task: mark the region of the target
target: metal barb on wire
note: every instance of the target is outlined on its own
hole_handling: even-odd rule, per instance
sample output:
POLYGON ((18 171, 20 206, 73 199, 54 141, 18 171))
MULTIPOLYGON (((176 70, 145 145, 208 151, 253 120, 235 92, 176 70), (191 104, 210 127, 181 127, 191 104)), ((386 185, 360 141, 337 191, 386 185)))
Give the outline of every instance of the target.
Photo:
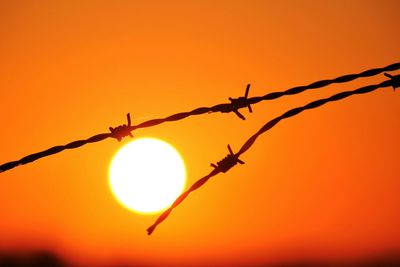
POLYGON ((131 126, 131 122, 130 113, 128 113, 127 116, 127 120, 128 124, 124 124, 119 126, 115 128, 111 127, 109 127, 109 129, 111 133, 111 137, 115 138, 120 142, 124 137, 129 136, 132 138, 133 136, 131 132, 133 130, 131 126))
POLYGON ((149 235, 154 231, 156 227, 168 217, 172 210, 176 208, 189 194, 200 187, 212 177, 221 172, 226 172, 238 163, 243 164, 243 162, 237 158, 251 148, 258 137, 270 130, 281 121, 295 116, 307 110, 311 110, 331 102, 339 101, 353 95, 363 94, 371 92, 381 88, 392 86, 393 84, 391 80, 387 80, 377 84, 365 86, 354 90, 341 92, 331 96, 330 97, 317 100, 300 107, 294 108, 271 120, 264 125, 244 143, 239 151, 235 155, 228 144, 228 147, 230 154, 216 164, 211 164, 214 169, 211 173, 195 182, 191 187, 191 188, 178 197, 171 207, 158 217, 155 223, 148 228, 147 231, 149 235))
POLYGON ((245 121, 245 117, 239 112, 239 109, 246 107, 247 107, 250 113, 252 113, 252 109, 250 104, 248 101, 248 95, 250 88, 251 84, 247 84, 246 90, 245 91, 245 95, 242 97, 234 98, 230 97, 228 98, 231 102, 229 105, 222 109, 221 110, 222 113, 226 113, 233 112, 240 118, 245 121))
POLYGON ((181 204, 192 192, 196 190, 202 186, 211 178, 221 172, 225 173, 238 163, 243 164, 245 163, 238 158, 238 154, 234 154, 229 144, 228 146, 229 154, 223 159, 216 164, 211 164, 211 166, 215 168, 207 175, 196 181, 189 189, 184 192, 174 201, 172 205, 159 216, 153 225, 150 226, 147 230, 147 234, 150 235, 153 233, 157 226, 163 222, 177 206, 181 204))
POLYGON ((391 79, 392 87, 393 87, 393 91, 397 90, 395 89, 399 87, 400 87, 400 75, 396 75, 394 76, 390 74, 385 72, 384 75, 389 78, 391 79))
POLYGON ((244 164, 244 162, 238 158, 239 156, 238 154, 234 154, 229 144, 228 145, 229 154, 224 158, 220 161, 219 160, 216 164, 212 163, 211 162, 211 166, 215 168, 215 169, 225 173, 238 163, 240 164, 244 164))
MULTIPOLYGON (((21 165, 29 163, 48 156, 56 154, 68 149, 74 149, 92 143, 99 142, 108 138, 115 138, 120 141, 124 137, 128 135, 131 136, 130 132, 139 128, 143 128, 152 127, 163 123, 177 121, 184 119, 190 116, 195 116, 208 113, 217 112, 221 112, 225 113, 234 112, 240 119, 245 119, 243 115, 237 110, 247 106, 250 112, 252 112, 250 104, 255 104, 261 101, 271 100, 286 96, 298 94, 307 90, 322 88, 329 85, 337 83, 346 83, 359 78, 370 77, 380 74, 384 72, 400 70, 400 61, 384 67, 371 69, 359 73, 351 74, 347 74, 336 78, 317 81, 307 85, 294 87, 283 91, 272 92, 263 96, 247 97, 250 88, 250 84, 247 85, 245 96, 236 99, 230 98, 231 103, 218 104, 210 107, 200 107, 193 110, 174 114, 166 117, 149 120, 136 125, 130 126, 130 118, 128 113, 128 125, 118 129, 110 127, 111 132, 98 134, 86 139, 73 141, 64 145, 58 145, 42 151, 25 156, 21 159, 4 163, 0 165, 0 173, 21 165)), ((399 85, 399 76, 385 75, 393 80, 388 81, 389 86, 392 86, 395 90, 399 85)))

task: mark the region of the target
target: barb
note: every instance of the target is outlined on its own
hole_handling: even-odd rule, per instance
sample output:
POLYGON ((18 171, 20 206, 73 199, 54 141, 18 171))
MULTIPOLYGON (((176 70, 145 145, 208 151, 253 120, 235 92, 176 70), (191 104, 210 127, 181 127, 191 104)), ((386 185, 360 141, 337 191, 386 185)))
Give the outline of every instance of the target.
POLYGON ((400 87, 400 75, 393 76, 387 73, 384 73, 385 76, 391 79, 392 87, 393 87, 393 91, 395 91, 397 87, 400 87))
POLYGON ((133 136, 131 132, 131 123, 130 112, 129 114, 128 112, 127 117, 128 124, 124 124, 119 126, 115 128, 111 127, 109 127, 109 129, 111 133, 111 137, 115 138, 120 142, 124 137, 129 136, 132 138, 133 138, 133 136))
POLYGON ((228 144, 228 147, 230 154, 216 164, 210 164, 214 168, 213 172, 197 181, 190 189, 186 191, 174 202, 172 206, 168 209, 158 218, 154 224, 147 229, 148 235, 152 233, 158 225, 166 219, 174 208, 180 204, 189 194, 201 186, 212 177, 221 172, 226 172, 238 163, 245 163, 238 159, 240 155, 246 152, 254 143, 258 137, 272 128, 282 120, 292 117, 306 110, 314 109, 330 102, 338 101, 356 94, 365 94, 381 88, 393 86, 393 80, 387 80, 379 84, 371 85, 354 90, 341 92, 330 97, 314 101, 306 105, 289 110, 280 116, 267 122, 263 127, 247 140, 241 148, 238 153, 234 154, 228 144))
MULTIPOLYGON (((400 63, 395 63, 385 67, 372 69, 356 74, 351 74, 342 76, 332 79, 318 81, 305 86, 299 86, 283 91, 270 93, 260 97, 246 98, 251 85, 247 85, 245 96, 236 99, 230 98, 231 103, 220 104, 209 107, 201 107, 188 112, 182 112, 164 118, 149 120, 134 126, 130 124, 130 118, 128 114, 128 125, 123 125, 115 128, 109 127, 111 133, 104 133, 93 136, 87 139, 75 141, 64 145, 56 146, 40 152, 29 155, 19 160, 5 163, 0 166, 0 173, 11 169, 15 167, 29 163, 44 157, 52 155, 63 151, 67 149, 74 149, 90 143, 98 142, 110 137, 115 138, 119 141, 124 137, 128 135, 132 137, 131 133, 134 129, 152 127, 162 123, 176 121, 184 119, 190 116, 199 115, 207 113, 220 112, 224 113, 229 112, 235 112, 237 116, 244 119, 244 116, 238 112, 238 109, 248 106, 250 112, 252 112, 251 105, 266 100, 272 100, 284 96, 297 94, 310 89, 315 89, 324 87, 334 83, 343 83, 364 77, 369 77, 388 71, 392 71, 400 69, 400 63)), ((394 88, 399 86, 398 78, 391 76, 394 78, 391 82, 394 88)))
POLYGON ((234 112, 237 116, 243 120, 245 120, 245 118, 239 111, 240 108, 247 107, 250 113, 252 113, 252 109, 250 104, 248 102, 248 96, 249 90, 251 85, 249 83, 246 88, 245 95, 242 97, 237 98, 233 98, 229 97, 229 99, 231 102, 231 104, 229 104, 223 107, 221 107, 221 112, 224 113, 234 112))
POLYGON ((237 154, 234 154, 229 144, 228 146, 229 154, 215 165, 215 164, 211 163, 211 166, 215 169, 206 176, 202 178, 197 181, 187 190, 179 196, 169 208, 160 215, 154 224, 147 229, 148 235, 151 235, 155 228, 167 218, 173 209, 179 205, 189 194, 196 190, 203 185, 212 177, 216 175, 221 172, 225 173, 238 163, 243 164, 245 163, 239 159, 237 154))
POLYGON ((238 154, 234 154, 230 146, 231 145, 228 145, 228 149, 230 153, 224 158, 216 164, 212 163, 210 164, 212 168, 213 167, 221 172, 225 173, 238 163, 243 164, 245 163, 238 158, 239 156, 238 154))

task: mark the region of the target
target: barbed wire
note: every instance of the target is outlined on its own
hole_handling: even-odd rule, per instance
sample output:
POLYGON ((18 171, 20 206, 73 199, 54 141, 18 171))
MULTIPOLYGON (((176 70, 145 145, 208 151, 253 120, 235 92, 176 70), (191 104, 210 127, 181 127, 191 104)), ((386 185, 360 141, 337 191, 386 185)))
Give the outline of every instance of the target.
POLYGON ((311 102, 306 105, 292 109, 273 119, 268 122, 246 141, 237 153, 233 153, 229 145, 228 144, 229 153, 224 159, 217 163, 217 165, 211 164, 214 169, 206 176, 200 179, 196 182, 186 191, 178 197, 172 205, 157 218, 156 222, 147 229, 148 235, 151 235, 158 225, 166 219, 172 211, 174 209, 191 193, 199 188, 207 182, 212 177, 222 172, 226 172, 238 163, 244 164, 239 158, 239 156, 246 152, 254 143, 258 137, 272 128, 284 119, 292 117, 304 111, 317 108, 327 103, 338 101, 353 95, 369 93, 378 89, 392 86, 394 89, 400 86, 400 75, 393 76, 389 74, 384 74, 391 79, 378 84, 365 86, 351 91, 345 91, 331 96, 327 98, 321 99, 311 102))
POLYGON ((330 102, 338 101, 340 100, 356 94, 363 94, 368 93, 374 91, 378 89, 392 86, 394 90, 400 86, 400 74, 395 76, 391 76, 389 80, 384 81, 379 84, 365 86, 355 90, 341 92, 330 97, 314 101, 304 106, 295 108, 288 111, 265 124, 259 131, 249 138, 239 151, 237 154, 239 156, 245 152, 251 147, 258 137, 273 127, 282 120, 292 117, 304 111, 316 108, 330 102))
POLYGON ((231 103, 220 104, 209 107, 200 107, 188 112, 181 112, 164 118, 148 120, 137 125, 131 125, 130 116, 128 112, 128 123, 115 128, 109 127, 110 133, 103 133, 95 135, 87 139, 74 141, 65 145, 55 146, 46 150, 26 156, 18 160, 5 163, 0 166, 0 173, 4 172, 18 166, 26 164, 47 156, 53 155, 68 149, 74 149, 90 143, 98 142, 110 138, 114 138, 120 141, 127 136, 132 136, 131 132, 137 129, 150 127, 158 125, 162 123, 176 121, 184 119, 190 116, 216 112, 228 113, 233 112, 242 119, 245 119, 243 115, 239 113, 239 109, 246 107, 252 112, 251 105, 264 100, 271 100, 279 98, 283 96, 297 94, 312 89, 322 88, 331 84, 348 82, 360 78, 374 76, 386 71, 392 71, 400 69, 400 63, 395 63, 382 68, 376 68, 368 70, 355 74, 348 74, 332 79, 321 80, 304 86, 299 86, 283 91, 269 93, 260 97, 254 97, 248 98, 248 93, 251 85, 247 84, 245 96, 237 98, 229 98, 231 103))

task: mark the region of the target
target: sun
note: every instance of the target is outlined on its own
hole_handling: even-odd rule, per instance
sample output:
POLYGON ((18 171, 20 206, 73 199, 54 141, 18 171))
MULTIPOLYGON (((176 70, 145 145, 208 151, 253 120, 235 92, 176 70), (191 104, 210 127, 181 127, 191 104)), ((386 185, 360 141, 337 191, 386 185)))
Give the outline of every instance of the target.
POLYGON ((130 142, 125 145, 115 154, 110 165, 109 172, 109 185, 112 193, 119 203, 128 209, 137 213, 146 214, 156 213, 165 209, 170 206, 173 202, 182 192, 184 188, 186 180, 186 168, 182 157, 174 147, 165 142, 155 138, 141 138, 130 142))

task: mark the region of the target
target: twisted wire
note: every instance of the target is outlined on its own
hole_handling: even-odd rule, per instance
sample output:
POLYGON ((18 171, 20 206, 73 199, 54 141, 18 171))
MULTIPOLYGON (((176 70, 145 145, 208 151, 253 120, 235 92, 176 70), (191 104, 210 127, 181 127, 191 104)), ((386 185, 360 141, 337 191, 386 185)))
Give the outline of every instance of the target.
POLYGON ((321 99, 311 102, 304 106, 295 108, 290 110, 279 116, 266 123, 263 127, 246 141, 237 154, 239 156, 248 150, 254 143, 258 137, 269 130, 277 124, 282 120, 292 117, 304 111, 317 108, 327 103, 332 102, 338 101, 353 95, 358 94, 363 94, 371 92, 376 90, 382 88, 393 86, 393 80, 387 80, 378 84, 365 86, 351 91, 344 91, 327 98, 321 99))
MULTIPOLYGON (((268 122, 263 126, 253 135, 245 142, 239 151, 235 154, 232 155, 237 158, 248 150, 255 142, 258 137, 272 128, 284 119, 286 119, 297 115, 302 112, 306 110, 314 109, 323 105, 327 103, 338 101, 353 95, 369 93, 378 89, 393 86, 393 80, 387 80, 379 84, 371 85, 367 86, 354 90, 350 91, 346 91, 333 95, 327 98, 321 99, 311 102, 306 105, 292 109, 277 117, 273 119, 268 122)), ((168 217, 172 210, 178 206, 189 194, 203 185, 212 177, 223 171, 219 168, 215 168, 210 174, 202 178, 196 182, 186 191, 180 196, 177 199, 172 205, 172 206, 160 215, 154 224, 150 226, 147 230, 148 235, 150 235, 160 223, 164 221, 168 217)), ((232 167, 237 164, 233 164, 232 167)))
POLYGON ((26 156, 16 161, 12 161, 4 164, 0 166, 0 173, 6 171, 15 167, 29 163, 44 157, 52 155, 58 153, 67 149, 74 149, 90 143, 93 143, 101 141, 112 136, 110 133, 103 133, 91 137, 87 139, 74 141, 65 145, 55 146, 46 150, 26 156))
MULTIPOLYGON (((255 104, 261 101, 268 100, 273 100, 287 95, 291 95, 298 94, 307 90, 311 89, 315 89, 322 88, 335 83, 344 83, 352 81, 359 78, 371 77, 379 74, 386 71, 392 71, 400 69, 400 63, 395 63, 385 67, 379 68, 370 69, 359 73, 353 74, 349 74, 345 75, 332 79, 327 79, 314 82, 308 85, 303 86, 299 86, 288 89, 284 91, 272 92, 260 97, 251 97, 246 99, 247 103, 246 105, 255 104)), ((144 122, 136 126, 132 126, 131 130, 139 128, 151 127, 162 123, 180 120, 190 116, 196 115, 200 115, 206 113, 233 111, 231 107, 232 107, 232 103, 225 103, 223 104, 218 104, 211 107, 201 107, 188 112, 184 112, 175 114, 161 119, 155 119, 144 122)))
POLYGON ((299 86, 280 92, 276 92, 267 94, 261 97, 257 97, 249 98, 249 104, 254 104, 264 100, 272 100, 284 96, 288 95, 292 95, 300 93, 310 89, 316 89, 320 88, 336 83, 344 83, 352 81, 359 78, 370 77, 374 76, 386 71, 392 71, 400 69, 400 63, 395 63, 382 68, 377 68, 364 71, 357 74, 351 74, 345 75, 332 79, 321 80, 310 84, 305 86, 299 86))
POLYGON ((155 229, 155 228, 167 218, 173 209, 174 209, 192 192, 196 190, 206 183, 209 179, 221 172, 219 169, 216 168, 213 170, 207 175, 203 177, 197 181, 187 190, 178 197, 170 207, 166 210, 159 216, 154 224, 147 229, 148 236, 149 234, 150 236, 155 229))
MULTIPOLYGON (((333 79, 321 80, 305 86, 299 86, 283 91, 269 93, 260 97, 246 98, 247 105, 254 104, 266 100, 272 100, 287 95, 292 95, 297 94, 309 89, 315 89, 324 87, 334 83, 344 83, 354 80, 358 78, 369 77, 379 74, 386 71, 392 71, 400 69, 400 63, 395 63, 382 68, 376 68, 368 70, 355 74, 344 75, 333 79)), ((5 163, 0 166, 0 173, 4 172, 18 166, 26 164, 34 161, 63 151, 67 149, 74 149, 90 143, 98 142, 111 137, 119 140, 122 139, 112 133, 103 133, 91 137, 87 139, 75 141, 64 145, 55 146, 46 150, 26 156, 18 160, 5 163)), ((136 129, 156 126, 162 123, 176 121, 184 119, 190 116, 199 115, 207 113, 220 112, 233 112, 238 110, 233 108, 233 103, 227 103, 223 104, 218 104, 211 107, 200 107, 188 112, 181 112, 164 118, 148 120, 137 125, 128 125, 124 127, 125 131, 130 132, 136 129)))

